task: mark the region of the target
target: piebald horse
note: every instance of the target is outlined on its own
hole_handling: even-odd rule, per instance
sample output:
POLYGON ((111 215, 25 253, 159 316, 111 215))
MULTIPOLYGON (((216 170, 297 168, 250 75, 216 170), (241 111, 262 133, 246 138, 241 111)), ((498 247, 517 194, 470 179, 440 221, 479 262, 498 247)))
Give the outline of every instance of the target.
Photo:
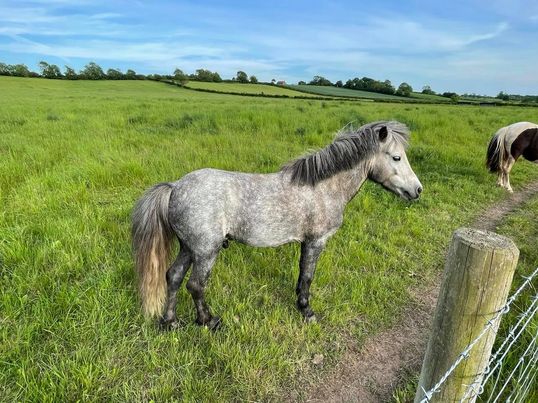
POLYGON ((224 171, 215 169, 202 169, 189 173, 176 182, 158 184, 148 190, 135 206, 132 219, 133 246, 143 310, 147 317, 160 316, 160 324, 164 329, 177 328, 176 309, 178 288, 192 264, 192 271, 186 286, 192 297, 197 312, 196 323, 215 330, 221 321, 212 315, 205 301, 204 289, 220 250, 232 240, 259 247, 274 247, 294 241, 301 243, 300 269, 296 291, 298 308, 308 323, 316 318, 309 304, 309 291, 318 258, 328 240, 342 224, 345 207, 368 178, 407 200, 418 199, 422 191, 422 186, 406 158, 406 148, 409 132, 405 125, 394 121, 369 123, 356 130, 349 128, 339 133, 331 144, 316 152, 299 158, 285 165, 279 172, 268 174, 256 174, 224 171), (180 250, 174 262, 168 267, 168 258, 174 238, 178 238, 180 250))
POLYGON ((487 159, 486 164, 490 171, 498 173, 498 177, 497 184, 512 193, 513 191, 510 184, 509 177, 510 172, 514 164, 520 156, 532 162, 538 163, 538 124, 527 122, 519 122, 499 129, 490 141, 487 151, 487 159))

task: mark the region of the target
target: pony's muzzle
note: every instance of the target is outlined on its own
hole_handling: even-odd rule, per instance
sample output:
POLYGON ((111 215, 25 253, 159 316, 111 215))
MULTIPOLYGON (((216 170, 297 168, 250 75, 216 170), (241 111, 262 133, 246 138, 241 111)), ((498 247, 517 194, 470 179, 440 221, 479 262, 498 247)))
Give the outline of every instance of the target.
POLYGON ((404 190, 403 192, 406 199, 410 201, 419 199, 423 189, 422 185, 418 185, 413 191, 404 190))

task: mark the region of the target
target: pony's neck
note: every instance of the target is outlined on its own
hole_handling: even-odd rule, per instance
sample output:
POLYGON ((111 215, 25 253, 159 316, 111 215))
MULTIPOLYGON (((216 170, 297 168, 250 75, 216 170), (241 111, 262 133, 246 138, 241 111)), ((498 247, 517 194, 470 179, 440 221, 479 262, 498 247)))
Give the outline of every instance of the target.
POLYGON ((341 202, 344 207, 353 197, 354 197, 368 177, 368 173, 371 166, 371 160, 369 159, 360 163, 352 169, 340 172, 325 180, 317 185, 321 188, 332 198, 341 202))

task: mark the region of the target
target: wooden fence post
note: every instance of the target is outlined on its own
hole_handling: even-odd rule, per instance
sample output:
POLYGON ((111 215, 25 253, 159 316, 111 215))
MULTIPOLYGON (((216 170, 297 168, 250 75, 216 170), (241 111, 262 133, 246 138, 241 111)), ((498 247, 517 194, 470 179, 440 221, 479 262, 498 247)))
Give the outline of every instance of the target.
MULTIPOLYGON (((462 228, 455 231, 446 261, 444 276, 435 312, 432 330, 423 364, 416 395, 415 402, 420 402, 425 396, 424 392, 432 388, 458 358, 462 351, 480 334, 487 322, 506 302, 519 256, 519 251, 512 240, 489 231, 462 228)), ((483 372, 488 361, 498 328, 498 322, 472 349, 469 356, 460 364, 440 388, 428 401, 435 402, 452 402, 461 400, 470 384, 477 383, 477 376, 483 372)), ((475 397, 474 393, 465 401, 474 401, 475 397)))

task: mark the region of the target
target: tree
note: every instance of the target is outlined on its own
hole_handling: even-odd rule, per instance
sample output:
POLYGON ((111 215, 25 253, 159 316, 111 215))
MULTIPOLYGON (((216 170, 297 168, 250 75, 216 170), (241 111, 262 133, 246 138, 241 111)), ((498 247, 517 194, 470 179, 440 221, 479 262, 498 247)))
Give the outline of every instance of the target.
POLYGON ((137 76, 135 71, 131 69, 128 69, 125 74, 125 79, 129 80, 133 80, 137 79, 137 76))
POLYGON ((306 82, 301 80, 301 81, 298 82, 298 85, 306 85, 306 82))
POLYGON ((41 75, 46 78, 52 79, 61 78, 62 76, 60 69, 57 65, 51 64, 46 63, 48 62, 42 61, 40 62, 39 63, 39 67, 41 71, 41 75))
POLYGON ((274 78, 271 80, 271 84, 274 85, 276 81, 274 78))
POLYGON ((211 76, 212 76, 212 81, 215 82, 222 82, 222 79, 218 72, 213 72, 211 76))
POLYGON ((424 87, 423 85, 422 92, 424 94, 430 95, 434 95, 436 94, 431 88, 429 85, 425 85, 424 87))
POLYGON ((4 76, 8 76, 11 75, 9 67, 7 64, 3 63, 0 62, 0 75, 4 76))
POLYGON ((441 95, 444 97, 450 98, 452 101, 452 102, 456 103, 458 102, 460 97, 459 96, 457 93, 453 92, 445 92, 441 95))
POLYGON ((250 83, 257 84, 258 82, 258 80, 256 76, 252 75, 251 77, 250 75, 250 83))
POLYGON ((249 82, 248 77, 246 73, 242 71, 238 71, 236 77, 236 81, 240 83, 247 83, 249 82))
POLYGON ((510 100, 510 96, 502 91, 495 97, 504 101, 508 101, 510 100))
POLYGON ((215 76, 215 73, 205 69, 196 69, 196 74, 191 76, 191 78, 197 81, 212 82, 214 82, 217 78, 217 80, 221 78, 220 77, 217 72, 217 76, 215 76))
POLYGON ((332 86, 332 83, 327 79, 321 76, 317 75, 313 77, 313 78, 309 83, 309 85, 324 86, 332 86))
POLYGON ((181 69, 177 68, 174 71, 174 80, 182 85, 186 84, 188 81, 188 77, 181 69))
POLYGON ((124 74, 118 69, 108 69, 106 75, 107 79, 112 80, 120 80, 124 78, 124 74))
POLYGON ((98 65, 94 62, 89 62, 80 73, 80 76, 85 79, 94 80, 99 80, 105 78, 105 74, 100 66, 98 65))
POLYGON ((368 77, 363 77, 359 79, 358 77, 348 80, 343 86, 350 89, 368 91, 393 95, 395 91, 390 80, 386 80, 382 82, 368 77))
POLYGON ((412 87, 408 84, 408 83, 405 82, 401 83, 396 92, 396 95, 402 96, 409 97, 413 91, 412 87))
POLYGON ((23 64, 19 64, 15 65, 9 65, 7 66, 10 73, 10 75, 20 77, 28 77, 32 75, 27 66, 23 64))
POLYGON ((65 72, 64 77, 67 79, 72 80, 76 80, 78 77, 74 69, 66 65, 65 66, 65 72))
POLYGON ((340 88, 343 87, 343 82, 340 80, 338 80, 335 84, 335 86, 340 88))

